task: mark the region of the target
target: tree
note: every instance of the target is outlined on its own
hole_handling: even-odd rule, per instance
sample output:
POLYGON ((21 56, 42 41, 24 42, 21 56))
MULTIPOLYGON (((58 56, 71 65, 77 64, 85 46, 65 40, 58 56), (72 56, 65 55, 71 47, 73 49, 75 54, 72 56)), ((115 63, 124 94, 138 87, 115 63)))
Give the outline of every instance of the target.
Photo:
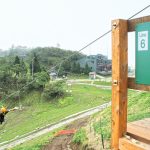
POLYGON ((19 64, 20 64, 20 59, 17 55, 15 58, 14 65, 19 64))
POLYGON ((71 64, 84 57, 86 56, 82 54, 75 51, 66 50, 54 47, 38 47, 33 49, 31 50, 33 51, 29 51, 28 55, 26 55, 30 57, 30 61, 33 57, 33 53, 36 53, 39 57, 40 55, 39 64, 40 62, 40 66, 45 66, 47 69, 51 67, 56 65, 56 64, 60 63, 61 60, 64 60, 64 58, 68 58, 70 56, 71 56, 69 60, 67 59, 66 61, 68 60, 71 64))
POLYGON ((16 55, 13 67, 14 73, 15 71, 15 76, 19 77, 19 74, 21 70, 20 63, 20 58, 17 56, 16 55))
POLYGON ((81 73, 81 70, 80 63, 77 63, 76 69, 76 73, 81 73))
POLYGON ((59 68, 57 74, 58 72, 58 76, 63 76, 65 73, 65 71, 63 67, 61 67, 59 68))
POLYGON ((87 74, 90 72, 91 72, 91 68, 89 67, 87 63, 86 64, 84 69, 84 73, 87 74))
POLYGON ((68 60, 64 61, 64 63, 62 64, 62 68, 63 67, 65 72, 70 72, 71 68, 71 64, 69 60, 68 60))
POLYGON ((33 84, 34 88, 38 89, 42 89, 43 90, 45 86, 45 85, 49 80, 49 76, 47 72, 42 71, 42 72, 35 73, 34 76, 36 80, 33 84))
POLYGON ((41 71, 41 70, 38 58, 35 52, 32 60, 32 61, 30 65, 31 74, 34 75, 34 73, 42 72, 41 71))
POLYGON ((25 76, 27 72, 27 68, 22 58, 22 61, 20 63, 21 71, 21 75, 24 76, 25 76))
POLYGON ((20 64, 15 64, 13 67, 14 73, 15 71, 15 76, 18 77, 19 77, 19 75, 21 71, 21 69, 20 64))
POLYGON ((76 66, 77 66, 75 62, 74 61, 71 67, 71 71, 72 73, 76 73, 76 66))

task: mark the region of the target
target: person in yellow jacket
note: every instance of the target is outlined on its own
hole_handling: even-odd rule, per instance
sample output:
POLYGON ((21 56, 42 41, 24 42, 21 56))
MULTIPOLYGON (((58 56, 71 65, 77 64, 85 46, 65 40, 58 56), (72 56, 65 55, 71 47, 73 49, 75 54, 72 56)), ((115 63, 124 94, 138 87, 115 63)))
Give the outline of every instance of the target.
POLYGON ((6 107, 2 106, 0 110, 0 124, 2 124, 5 120, 5 116, 8 112, 13 111, 17 109, 16 107, 12 109, 7 109, 6 107))

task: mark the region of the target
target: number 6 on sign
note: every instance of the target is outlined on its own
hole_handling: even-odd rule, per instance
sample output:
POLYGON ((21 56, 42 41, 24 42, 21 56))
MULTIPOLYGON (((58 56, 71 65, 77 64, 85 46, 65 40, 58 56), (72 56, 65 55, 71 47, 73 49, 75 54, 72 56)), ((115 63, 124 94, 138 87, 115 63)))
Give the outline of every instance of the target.
POLYGON ((145 46, 145 39, 142 39, 141 42, 141 48, 143 48, 144 50, 145 46))
POLYGON ((140 31, 142 32, 138 32, 138 50, 141 51, 148 50, 148 31, 140 31))

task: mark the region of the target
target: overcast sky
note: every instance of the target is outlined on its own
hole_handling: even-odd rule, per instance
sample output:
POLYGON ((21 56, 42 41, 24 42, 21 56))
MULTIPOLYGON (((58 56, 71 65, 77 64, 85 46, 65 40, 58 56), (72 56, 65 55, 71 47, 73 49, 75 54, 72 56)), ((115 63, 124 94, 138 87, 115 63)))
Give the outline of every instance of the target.
MULTIPOLYGON (((119 18, 126 19, 128 18, 146 6, 149 5, 150 1, 148 0, 123 0, 125 1, 117 0, 58 0, 0 0, 0 48, 5 50, 11 47, 13 43, 15 46, 20 45, 30 47, 43 46, 56 46, 58 42, 61 48, 73 50, 78 50, 88 43, 95 39, 105 32, 111 28, 111 20, 119 18)), ((94 54, 101 53, 107 55, 111 58, 111 34, 104 38, 88 48, 83 53, 90 54, 94 54)), ((131 55, 130 58, 133 57, 134 51, 134 37, 132 34, 129 39, 129 47, 131 55)), ((137 16, 145 16, 150 14, 150 8, 137 16)), ((129 59, 130 63, 134 63, 133 59, 129 59)))

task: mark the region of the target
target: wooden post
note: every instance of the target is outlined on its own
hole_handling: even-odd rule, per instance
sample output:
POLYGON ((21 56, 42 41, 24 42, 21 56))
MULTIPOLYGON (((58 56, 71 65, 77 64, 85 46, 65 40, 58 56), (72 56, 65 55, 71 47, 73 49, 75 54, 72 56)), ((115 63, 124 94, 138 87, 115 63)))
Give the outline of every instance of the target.
POLYGON ((128 66, 128 37, 127 32, 128 34, 127 20, 123 20, 119 19, 120 20, 116 20, 112 21, 112 134, 111 149, 114 150, 118 150, 119 148, 119 138, 120 138, 126 133, 127 127, 127 86, 128 66))

